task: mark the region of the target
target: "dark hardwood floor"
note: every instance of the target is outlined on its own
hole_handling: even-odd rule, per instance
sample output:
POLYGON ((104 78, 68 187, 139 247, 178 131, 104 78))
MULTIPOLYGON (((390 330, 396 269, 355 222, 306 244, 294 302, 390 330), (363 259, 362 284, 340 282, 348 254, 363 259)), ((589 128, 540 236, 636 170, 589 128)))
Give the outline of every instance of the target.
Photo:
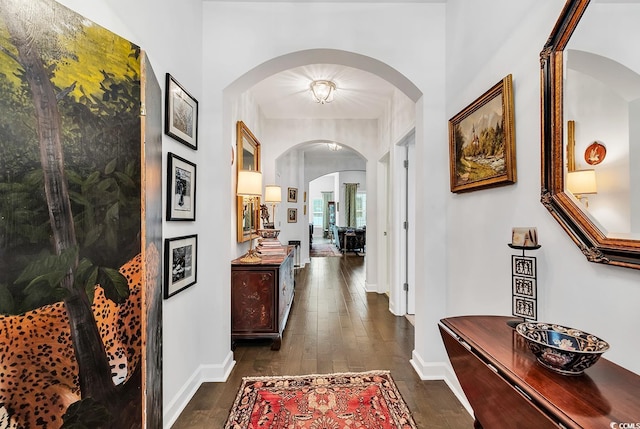
POLYGON ((381 369, 390 371, 412 413, 418 428, 472 428, 474 421, 443 381, 421 381, 409 362, 413 348, 414 328, 405 317, 396 317, 389 312, 388 296, 365 292, 365 270, 364 257, 348 254, 342 257, 314 257, 303 269, 297 270, 294 304, 285 330, 281 351, 271 351, 269 342, 240 343, 233 352, 236 365, 226 383, 203 383, 174 425, 173 429, 197 429, 222 428, 235 398, 243 376, 268 375, 295 375, 340 372, 354 372, 381 369))

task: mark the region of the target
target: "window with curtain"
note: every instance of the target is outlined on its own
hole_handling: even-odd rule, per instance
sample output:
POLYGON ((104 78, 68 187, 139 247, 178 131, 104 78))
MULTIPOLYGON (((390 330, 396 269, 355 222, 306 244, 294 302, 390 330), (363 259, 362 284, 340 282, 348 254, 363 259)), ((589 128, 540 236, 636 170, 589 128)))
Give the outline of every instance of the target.
POLYGON ((356 228, 360 228, 366 225, 366 192, 361 191, 356 193, 356 199, 355 203, 356 207, 355 211, 356 213, 356 228))
POLYGON ((356 197, 358 185, 357 183, 345 183, 345 219, 347 227, 356 227, 356 197))
POLYGON ((322 227, 323 225, 323 200, 321 199, 314 199, 312 203, 313 225, 318 227, 322 227))

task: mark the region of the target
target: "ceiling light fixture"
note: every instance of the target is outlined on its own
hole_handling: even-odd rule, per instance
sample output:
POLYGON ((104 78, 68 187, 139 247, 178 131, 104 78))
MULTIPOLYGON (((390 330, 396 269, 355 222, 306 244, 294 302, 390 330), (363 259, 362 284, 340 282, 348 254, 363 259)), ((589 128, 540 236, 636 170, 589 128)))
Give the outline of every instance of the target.
POLYGON ((311 83, 310 86, 311 91, 316 102, 322 104, 329 103, 333 101, 334 94, 336 90, 336 85, 332 81, 324 80, 316 80, 311 83))
POLYGON ((341 146, 338 144, 334 142, 330 142, 326 144, 328 145, 329 150, 333 151, 337 151, 341 149, 341 146))

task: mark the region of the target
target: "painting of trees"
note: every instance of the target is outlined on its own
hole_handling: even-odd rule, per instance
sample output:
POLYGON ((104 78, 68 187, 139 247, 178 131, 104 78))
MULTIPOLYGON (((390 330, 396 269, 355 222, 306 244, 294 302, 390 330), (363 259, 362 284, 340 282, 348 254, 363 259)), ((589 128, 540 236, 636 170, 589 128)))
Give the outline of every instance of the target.
POLYGON ((122 385, 114 385, 110 366, 91 309, 96 284, 102 288, 106 297, 116 303, 125 301, 130 291, 127 280, 117 269, 140 252, 140 188, 140 51, 138 47, 52 1, 46 0, 0 0, 0 117, 0 304, 0 315, 20 314, 55 302, 64 302, 79 372, 78 377, 83 405, 74 408, 74 422, 80 424, 86 416, 102 415, 100 427, 140 427, 140 404, 132 402, 129 393, 140 390, 140 377, 134 377, 122 385))

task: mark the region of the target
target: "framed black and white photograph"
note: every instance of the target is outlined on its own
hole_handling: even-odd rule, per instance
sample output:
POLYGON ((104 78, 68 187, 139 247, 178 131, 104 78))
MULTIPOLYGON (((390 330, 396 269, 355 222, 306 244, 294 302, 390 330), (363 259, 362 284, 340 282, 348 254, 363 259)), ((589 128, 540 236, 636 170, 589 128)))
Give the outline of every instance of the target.
POLYGON ((512 255, 512 275, 517 276, 536 277, 536 258, 534 257, 520 256, 512 255))
POLYGON ((167 190, 167 200, 166 204, 168 221, 195 221, 196 205, 196 165, 193 163, 172 153, 168 153, 167 190))
POLYGON ((533 299, 537 299, 536 286, 536 279, 532 277, 513 276, 512 279, 513 295, 517 295, 533 299))
POLYGON ((288 190, 288 197, 287 201, 290 202, 297 202, 297 198, 298 190, 297 188, 289 187, 288 190))
POLYGON ((197 235, 189 235, 180 237, 165 239, 165 252, 164 267, 165 273, 164 298, 166 299, 187 288, 195 284, 197 280, 197 235))
POLYGON ((517 296, 513 296, 513 303, 512 314, 517 317, 521 317, 528 320, 537 320, 537 307, 536 300, 526 298, 517 296))
POLYGON ((296 223, 297 221, 297 209, 295 208, 289 208, 288 211, 288 215, 287 217, 288 223, 296 223))
POLYGON ((182 143, 192 148, 197 150, 198 116, 198 101, 188 93, 180 83, 168 73, 166 75, 165 98, 165 133, 182 143))

